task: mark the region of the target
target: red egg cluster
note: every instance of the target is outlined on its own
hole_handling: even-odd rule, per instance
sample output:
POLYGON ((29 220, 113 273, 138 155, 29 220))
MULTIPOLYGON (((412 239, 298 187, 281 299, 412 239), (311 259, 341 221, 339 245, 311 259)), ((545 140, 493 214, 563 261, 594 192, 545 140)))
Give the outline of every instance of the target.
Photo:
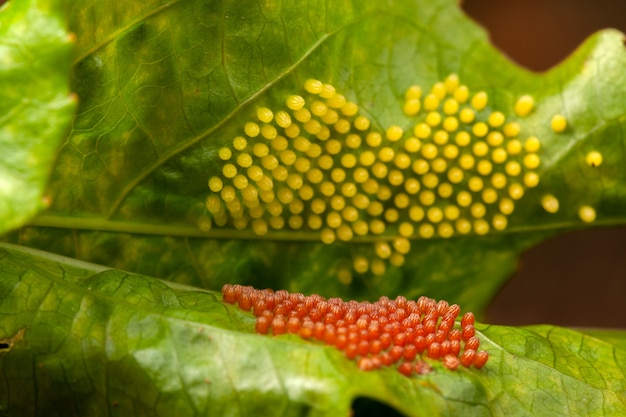
POLYGON ((258 290, 248 286, 226 284, 222 290, 224 301, 231 304, 237 303, 242 310, 251 311, 256 317, 255 329, 257 333, 278 335, 286 333, 296 334, 305 339, 315 339, 342 350, 349 359, 356 359, 360 370, 371 370, 400 363, 397 370, 408 377, 414 373, 425 374, 431 371, 430 365, 421 359, 440 360, 448 369, 455 370, 459 365, 481 369, 488 361, 488 352, 478 350, 480 342, 475 333, 473 313, 469 312, 462 316, 460 327, 454 327, 461 308, 457 304, 450 305, 444 300, 438 302, 422 295, 416 302, 399 295, 394 301, 384 296, 375 302, 344 301, 339 298, 328 299, 316 294, 308 296, 298 293, 290 293, 284 290, 258 290))

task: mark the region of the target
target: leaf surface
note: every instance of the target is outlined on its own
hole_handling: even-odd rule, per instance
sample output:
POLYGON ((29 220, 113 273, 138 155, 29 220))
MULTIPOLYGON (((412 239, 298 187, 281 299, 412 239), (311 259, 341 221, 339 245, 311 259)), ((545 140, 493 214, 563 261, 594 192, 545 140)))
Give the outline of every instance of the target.
POLYGON ((491 358, 484 369, 448 371, 435 361, 432 374, 407 379, 394 369, 362 372, 338 350, 291 335, 274 337, 254 334, 254 316, 222 302, 219 293, 167 284, 159 280, 92 265, 10 245, 2 245, 0 263, 0 313, 4 317, 0 329, 0 409, 12 416, 189 415, 255 416, 260 415, 309 416, 347 416, 354 398, 367 397, 387 404, 408 416, 504 415, 519 416, 603 416, 624 414, 626 406, 626 350, 582 333, 551 326, 535 326, 524 328, 477 325, 481 346, 490 352, 491 358))
MULTIPOLYGON (((209 1, 127 2, 112 5, 102 1, 70 3, 68 13, 72 30, 78 34, 73 83, 82 100, 73 129, 58 158, 50 193, 55 196, 52 208, 13 238, 20 243, 120 268, 214 289, 229 281, 363 299, 401 293, 446 298, 480 312, 514 269, 520 252, 557 231, 588 226, 578 217, 581 206, 594 207, 598 225, 622 224, 624 220, 623 124, 625 112, 624 54, 621 34, 609 30, 595 35, 561 66, 545 74, 527 73, 502 57, 489 43, 486 35, 462 14, 454 1, 393 1, 386 4, 291 2, 265 4, 209 1), (415 229, 401 268, 384 259, 385 274, 359 273, 353 266, 358 259, 376 260, 374 244, 396 239, 400 222, 387 222, 383 235, 354 236, 351 242, 320 243, 319 230, 289 230, 290 207, 283 205, 283 228, 260 237, 251 231, 250 222, 244 230, 235 230, 232 221, 218 228, 207 209, 208 179, 221 175, 225 162, 218 156, 220 148, 229 147, 262 105, 279 111, 290 94, 304 94, 303 84, 309 77, 331 83, 371 121, 370 130, 383 134, 390 125, 399 125, 408 134, 426 115, 426 111, 410 118, 402 112, 405 89, 418 83, 424 91, 454 72, 473 94, 484 90, 490 97, 486 108, 476 118, 485 121, 495 110, 521 125, 520 142, 535 134, 540 140, 539 186, 527 188, 500 232, 492 225, 511 184, 523 184, 522 178, 509 175, 505 187, 497 190, 498 202, 486 204, 487 235, 453 233, 448 239, 440 230, 458 228, 453 221, 409 221, 415 229), (517 99, 526 93, 534 96, 535 108, 526 118, 512 112, 517 99), (549 120, 559 112, 569 123, 563 134, 552 131, 549 120), (557 214, 548 213, 540 204, 545 196, 552 196, 560 203, 557 214), (605 157, 601 166, 588 166, 585 156, 594 149, 605 157), (427 239, 418 228, 428 223, 435 233, 427 239)), ((477 173, 469 169, 451 197, 436 199, 435 206, 443 210, 477 173)), ((482 218, 460 210, 476 229, 482 218)), ((370 201, 378 200, 393 209, 393 202, 370 194, 370 201)), ((309 205, 301 215, 305 224, 312 215, 309 205)), ((425 179, 407 169, 406 178, 425 179)), ((482 200, 482 190, 473 194, 474 203, 482 200)), ((485 188, 490 188, 491 176, 484 175, 485 188)), ((360 217, 369 222, 373 217, 361 211, 360 217)), ((394 196, 404 191, 401 186, 393 187, 394 196)), ((402 141, 390 145, 400 153, 402 141)), ((369 149, 363 142, 356 155, 369 149)), ((446 172, 439 174, 439 182, 446 182, 446 172)), ((494 172, 504 169, 495 162, 494 172)), ((420 206, 415 195, 411 204, 420 206)), ((459 162, 451 158, 449 168, 459 162)))
POLYGON ((77 100, 69 94, 69 83, 73 38, 67 32, 62 8, 59 1, 16 0, 0 7, 0 145, 3 152, 0 165, 0 234, 21 226, 39 211, 49 205, 50 196, 42 198, 60 144, 68 132, 77 100))

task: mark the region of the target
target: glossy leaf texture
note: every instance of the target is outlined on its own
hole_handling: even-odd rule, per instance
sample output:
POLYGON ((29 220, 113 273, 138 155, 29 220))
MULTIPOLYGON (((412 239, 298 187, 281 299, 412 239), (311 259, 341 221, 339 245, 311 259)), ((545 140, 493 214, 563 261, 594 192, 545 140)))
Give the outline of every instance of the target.
POLYGON ((67 31, 61 1, 17 0, 0 6, 0 147, 2 154, 0 163, 0 234, 21 226, 49 203, 50 196, 43 196, 60 144, 69 131, 77 99, 69 93, 70 69, 73 51, 73 38, 67 31))
MULTIPOLYGON (((165 2, 72 2, 68 10, 71 28, 79 35, 74 67, 74 86, 82 100, 72 132, 59 155, 50 192, 54 197, 53 207, 12 238, 20 243, 123 269, 217 290, 227 281, 363 299, 400 293, 445 298, 480 312, 514 269, 520 252, 557 231, 589 226, 578 215, 583 205, 595 209, 595 225, 622 224, 626 207, 622 126, 626 112, 624 72, 626 61, 621 34, 610 30, 594 35, 565 63, 545 74, 531 74, 508 61, 491 46, 485 33, 464 15, 453 0, 401 0, 384 3, 340 2, 222 2, 198 0, 165 2), (427 110, 410 117, 403 112, 405 92, 412 84, 420 85, 425 92, 454 72, 473 94, 483 90, 489 97, 485 108, 475 113, 477 122, 496 112, 520 125, 520 144, 533 135, 540 141, 528 163, 517 155, 522 170, 533 170, 540 182, 515 193, 514 207, 497 208, 512 184, 524 184, 520 173, 495 181, 489 172, 504 171, 503 163, 484 157, 493 168, 468 168, 461 183, 447 188, 454 196, 438 198, 445 192, 432 188, 437 198, 431 220, 410 221, 416 231, 409 234, 411 249, 400 263, 383 260, 383 267, 360 272, 354 265, 358 259, 377 260, 374 245, 392 243, 399 233, 400 221, 385 220, 386 229, 380 236, 372 233, 327 245, 320 242, 320 231, 289 226, 291 205, 281 206, 283 226, 259 236, 252 231, 251 220, 239 231, 229 219, 225 227, 218 227, 207 207, 210 177, 222 178, 226 163, 219 155, 220 148, 232 148, 234 138, 245 134, 246 122, 257 121, 258 108, 285 109, 290 94, 304 94, 304 83, 311 77, 333 85, 370 120, 369 131, 383 134, 393 124, 405 129, 402 142, 386 142, 397 154, 415 126, 427 118, 427 110), (476 210, 469 234, 462 234, 452 220, 441 221, 441 211, 467 186, 472 175, 483 183, 471 194, 475 203, 484 200, 485 215, 476 210), (522 95, 532 95, 536 106, 527 117, 518 116, 513 109, 522 95), (563 114, 569 125, 558 134, 549 126, 555 114, 563 114), (585 159, 590 151, 602 152, 603 164, 590 166, 585 159), (508 214, 496 229, 494 214, 499 210, 508 214), (482 195, 487 187, 498 195, 497 203, 482 195), (545 196, 554 198, 548 206, 552 213, 541 207, 545 196), (427 223, 434 233, 421 233, 419 228, 427 223)), ((391 209, 396 202, 371 193, 369 200, 391 209)), ((425 177, 406 168, 404 178, 416 178, 427 188, 425 177)), ((368 148, 364 142, 352 152, 360 157, 368 148)), ((300 220, 307 222, 312 216, 307 204, 300 220)), ((460 162, 448 155, 444 162, 449 168, 460 162)), ((469 146, 460 153, 476 154, 476 167, 481 157, 469 146)), ((249 144, 266 141, 260 136, 248 136, 249 144)), ((400 185, 391 187, 394 196, 404 191, 400 185)), ((435 181, 447 182, 445 169, 435 181)), ((475 135, 472 144, 486 141, 475 135)), ((311 156, 312 167, 320 161, 311 156)))
POLYGON ((490 360, 483 369, 446 370, 435 360, 431 374, 407 378, 391 367, 365 373, 336 349, 289 334, 277 337, 254 334, 254 316, 222 301, 219 293, 171 284, 152 278, 119 271, 5 244, 0 249, 0 373, 0 410, 11 416, 189 415, 252 416, 264 415, 307 416, 348 416, 353 400, 364 397, 383 402, 407 416, 478 416, 491 415, 536 416, 573 415, 595 416, 622 415, 626 410, 626 350, 583 333, 550 326, 519 328, 477 325, 481 346, 490 352, 490 360))

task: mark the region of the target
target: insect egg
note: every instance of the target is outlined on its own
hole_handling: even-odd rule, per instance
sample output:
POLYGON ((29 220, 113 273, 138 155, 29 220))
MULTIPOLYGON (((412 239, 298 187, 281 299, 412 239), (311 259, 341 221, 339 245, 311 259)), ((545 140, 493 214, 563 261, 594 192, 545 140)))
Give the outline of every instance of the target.
POLYGON ((563 115, 557 114, 552 117, 551 122, 551 127, 554 132, 559 133, 564 132, 567 127, 567 121, 563 115))
POLYGON ((603 160, 603 157, 601 153, 596 151, 591 151, 586 155, 586 159, 585 159, 587 164, 592 167, 597 167, 601 165, 603 160))
POLYGON ((479 92, 473 96, 471 100, 471 104, 474 109, 478 111, 483 110, 486 106, 488 102, 488 97, 486 93, 484 92, 479 92))
POLYGON ((319 95, 324 98, 328 99, 334 96, 336 93, 335 87, 329 84, 323 84, 323 85, 320 92, 319 90, 319 95))
POLYGON ((322 90, 324 86, 322 82, 318 80, 313 79, 309 79, 304 82, 304 87, 306 91, 312 94, 319 94, 322 90))
POLYGON ((488 122, 490 126, 495 127, 499 127, 503 125, 505 120, 505 117, 503 113, 497 111, 492 113, 491 113, 488 118, 488 122))
POLYGON ((516 122, 510 122, 505 125, 503 129, 504 133, 507 137, 513 138, 517 136, 520 132, 521 130, 521 126, 516 122))
POLYGON ((393 142, 397 141, 402 138, 403 133, 403 129, 401 127, 397 126, 393 126, 389 127, 386 132, 386 136, 389 141, 393 142))
POLYGON ((489 357, 488 352, 484 351, 480 351, 478 352, 477 352, 473 362, 473 364, 476 369, 480 369, 485 365, 488 360, 489 357))
POLYGON ((464 103, 468 100, 469 96, 469 90, 467 86, 464 85, 460 85, 454 90, 453 95, 454 99, 459 103, 464 103))
POLYGON ((522 95, 516 102, 514 106, 514 111, 518 116, 523 117, 529 114, 533 110, 534 104, 534 100, 532 96, 528 95, 522 95))
POLYGON ((424 139, 425 139, 429 137, 431 133, 431 128, 425 123, 419 123, 414 127, 413 132, 417 138, 424 139))
POLYGON ((257 116, 258 120, 264 123, 269 123, 273 120, 274 116, 272 110, 266 107, 262 107, 257 109, 257 116))
POLYGON ((469 108, 464 108, 460 111, 459 115, 459 119, 464 123, 468 124, 474 121, 475 119, 475 114, 473 110, 469 108))
POLYGON ((594 221, 596 218, 596 212, 594 208, 590 206, 586 205, 582 205, 584 206, 581 206, 578 212, 579 216, 582 221, 586 223, 590 223, 594 221))
POLYGON ((440 113, 435 111, 433 111, 428 113, 425 120, 426 124, 430 126, 430 127, 434 127, 438 126, 441 122, 442 119, 440 113))
POLYGON ((432 94, 428 94, 424 97, 423 104, 425 110, 430 111, 436 110, 438 107, 440 102, 439 98, 435 95, 431 93, 432 94))
POLYGON ((405 95, 405 99, 408 100, 412 100, 412 99, 416 100, 420 99, 422 94, 422 90, 420 86, 416 85, 412 85, 406 90, 405 95))
POLYGON ((523 180, 524 184, 529 188, 532 188, 537 186, 539 182, 539 175, 534 172, 528 172, 524 175, 523 180))
POLYGON ((417 99, 411 99, 406 101, 403 108, 403 112, 408 116, 412 116, 418 114, 421 108, 421 104, 419 100, 417 99))
POLYGON ((431 88, 431 93, 436 96, 439 100, 442 100, 446 95, 447 90, 444 83, 440 82, 436 82, 431 88))
POLYGON ((542 207, 549 213, 556 213, 559 209, 559 202, 557 198, 550 194, 549 194, 542 196, 541 203, 542 207))

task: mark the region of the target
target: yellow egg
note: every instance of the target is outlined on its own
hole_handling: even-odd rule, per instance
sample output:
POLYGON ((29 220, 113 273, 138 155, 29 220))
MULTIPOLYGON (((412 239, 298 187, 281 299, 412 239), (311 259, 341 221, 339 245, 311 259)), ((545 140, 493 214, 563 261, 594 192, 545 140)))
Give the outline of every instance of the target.
POLYGON ((457 88, 456 88, 453 94, 454 99, 459 103, 464 103, 468 100, 469 96, 469 91, 468 87, 464 85, 461 85, 457 88))
POLYGON ((495 127, 499 127, 503 125, 505 121, 505 117, 504 114, 498 111, 495 111, 490 114, 488 118, 488 122, 490 126, 495 127))
POLYGON ((603 157, 601 153, 597 151, 590 151, 586 156, 586 162, 589 166, 593 167, 597 167, 601 165, 603 161, 603 157))
POLYGON ((342 195, 346 197, 353 197, 357 192, 357 188, 355 184, 353 183, 348 182, 344 182, 342 185, 341 190, 342 195))
POLYGON ((285 128, 289 127, 292 123, 291 117, 287 112, 283 111, 278 111, 275 116, 275 120, 278 125, 283 128, 285 128))
POLYGON ((488 125, 482 122, 478 122, 473 125, 472 129, 472 133, 477 137, 481 138, 488 134, 488 125))
POLYGON ((533 172, 529 172, 524 175, 523 179, 524 185, 525 185, 529 188, 533 188, 537 186, 539 182, 539 177, 537 173, 533 172))
POLYGON ((551 122, 551 127, 554 132, 559 133, 564 132, 567 127, 567 121, 563 115, 557 114, 552 117, 551 122))
POLYGON ((419 100, 417 99, 411 99, 406 101, 403 108, 403 112, 408 116, 412 116, 418 114, 421 108, 421 104, 419 100))
POLYGON ((292 95, 287 98, 286 102, 286 106, 291 110, 297 110, 301 109, 305 105, 305 101, 303 97, 296 95, 292 95))
POLYGON ((451 117, 446 117, 443 122, 443 127, 446 131, 451 132, 453 132, 457 130, 459 125, 457 117, 453 117, 449 116, 451 117))
POLYGON ((327 102, 330 107, 337 109, 339 109, 345 105, 347 101, 345 97, 346 96, 344 96, 340 94, 336 94, 329 98, 328 98, 327 102))
POLYGON ((423 100, 423 106, 425 110, 430 111, 436 110, 439 106, 440 101, 438 97, 435 95, 431 93, 426 95, 423 100))
POLYGON ((448 93, 452 93, 456 90, 460 83, 460 81, 458 75, 454 73, 452 73, 448 75, 444 81, 444 85, 447 92, 448 93))
POLYGON ((505 125, 503 129, 505 136, 512 138, 518 136, 521 130, 521 127, 519 123, 515 122, 510 122, 505 125))
POLYGON ((433 226, 431 224, 426 223, 422 224, 421 224, 418 230, 418 233, 422 238, 427 239, 431 238, 434 234, 435 231, 433 226))
POLYGON ((327 228, 323 228, 320 234, 320 239, 323 243, 327 244, 331 244, 335 242, 336 238, 335 232, 331 229, 327 228))
POLYGON ((482 219, 480 219, 475 221, 473 226, 474 230, 477 235, 484 235, 488 233, 490 228, 489 223, 482 219))
POLYGON ((443 82, 438 82, 433 85, 431 89, 431 93, 436 96, 439 100, 443 100, 443 99, 446 95, 447 90, 443 82))
POLYGON ((336 90, 335 87, 329 84, 324 84, 319 94, 322 97, 328 99, 332 97, 336 94, 336 90))
POLYGON ((403 134, 403 130, 401 127, 397 126, 393 126, 389 127, 386 132, 386 136, 389 141, 393 142, 397 141, 401 139, 403 134))
POLYGON ((431 133, 431 129, 429 125, 425 123, 420 123, 415 126, 413 131, 416 137, 421 139, 425 139, 429 137, 431 133))
POLYGON ((550 194, 549 194, 542 196, 541 203, 542 207, 549 213, 554 213, 558 212, 559 208, 559 202, 557 198, 550 194))
POLYGON ((373 274, 377 276, 381 276, 385 274, 386 270, 386 266, 384 262, 382 260, 378 259, 374 259, 371 263, 371 270, 373 274))
POLYGON ((402 254, 406 254, 410 251, 411 245, 409 240, 405 237, 400 236, 402 237, 396 237, 392 242, 393 247, 398 253, 402 254))
POLYGON ((503 135, 500 132, 496 131, 492 131, 487 135, 487 139, 486 140, 489 145, 493 147, 497 147, 501 145, 502 144, 504 139, 503 135))
POLYGON ((478 111, 483 110, 486 106, 488 102, 488 97, 486 93, 484 92, 479 92, 472 97, 471 102, 472 107, 478 111))
POLYGON ((426 215, 427 219, 431 222, 434 223, 439 223, 443 218, 443 211, 438 207, 432 207, 427 210, 426 215))
POLYGON ((366 139, 366 143, 371 147, 379 147, 382 141, 382 137, 379 133, 375 132, 371 132, 367 134, 366 139))
POLYGON ((472 123, 475 119, 475 114, 473 110, 469 108, 463 108, 459 114, 459 118, 463 123, 468 124, 472 123))
POLYGON ((353 261, 353 268, 357 273, 361 274, 365 274, 369 269, 369 262, 367 258, 363 256, 356 256, 353 261))
POLYGON ((422 175, 426 173, 430 170, 430 165, 426 160, 422 159, 418 159, 413 162, 412 167, 413 172, 414 172, 419 175, 422 175))
POLYGON ((232 151, 228 148, 225 147, 221 148, 220 148, 218 152, 218 155, 220 159, 225 161, 230 159, 232 155, 232 151))
POLYGON ((375 162, 376 158, 373 152, 369 151, 363 151, 359 157, 359 161, 361 165, 366 166, 370 166, 375 162))
POLYGON ((425 212, 423 208, 419 206, 412 206, 409 210, 409 217, 413 222, 417 222, 422 221, 425 215, 425 212))
MULTIPOLYGON (((363 116, 360 116, 355 119, 354 120, 354 128, 357 130, 361 130, 361 131, 369 129, 370 125, 370 121, 367 117, 363 116)), ((344 113, 347 117, 346 110, 345 110, 347 105, 342 107, 343 114, 344 113)), ((353 103, 348 103, 351 104, 353 103)))
POLYGON ((427 114, 425 121, 428 126, 433 127, 434 127, 438 126, 441 122, 442 118, 439 112, 433 111, 432 111, 427 114))
POLYGON ((460 215, 460 210, 457 206, 453 205, 449 205, 444 208, 444 216, 447 220, 451 220, 453 221, 457 219, 460 215))
POLYGON ((523 117, 529 114, 532 110, 534 106, 534 100, 532 96, 528 95, 522 95, 516 102, 514 108, 515 113, 519 116, 523 117))
POLYGON ((311 94, 319 94, 322 90, 324 85, 321 81, 313 79, 307 79, 304 84, 304 86, 305 90, 311 94))
POLYGON ((422 94, 422 90, 420 86, 416 85, 412 85, 406 90, 405 95, 405 99, 407 100, 411 100, 413 99, 418 100, 420 99, 422 94))
POLYGON ((315 230, 319 230, 323 225, 323 221, 321 217, 317 215, 309 215, 307 218, 307 224, 310 229, 315 230))
POLYGON ((266 107, 262 107, 257 109, 257 117, 261 122, 265 123, 269 123, 273 120, 274 116, 272 110, 266 107))
POLYGON ((516 183, 509 185, 509 196, 514 200, 518 200, 522 198, 524 194, 524 189, 522 185, 516 183))
POLYGON ((247 145, 247 141, 244 137, 240 136, 238 136, 233 139, 233 148, 237 150, 242 151, 246 149, 247 145))
POLYGON ((419 151, 421 147, 421 143, 418 139, 414 137, 410 137, 405 141, 404 146, 405 150, 410 153, 415 153, 419 151))
POLYGON ((463 131, 458 133, 457 133, 455 137, 455 142, 458 146, 463 147, 468 146, 471 141, 471 137, 468 132, 463 131))
POLYGON ((507 198, 502 198, 500 201, 499 205, 499 209, 502 214, 507 215, 511 214, 514 210, 514 203, 511 199, 507 198))
POLYGON ((455 99, 451 98, 444 100, 443 108, 443 112, 448 115, 452 115, 457 113, 459 108, 459 104, 458 103, 455 99))
POLYGON ((412 236, 414 232, 414 225, 408 222, 404 222, 399 225, 398 229, 398 233, 402 236, 406 237, 407 238, 412 236))
POLYGON ((413 195, 420 191, 421 186, 418 180, 414 178, 410 178, 405 181, 404 185, 406 192, 413 195))
POLYGON ((351 102, 347 102, 341 107, 341 111, 344 115, 349 116, 354 116, 358 111, 358 107, 355 103, 351 102))
POLYGON ((449 223, 445 222, 444 222, 440 224, 439 223, 437 230, 438 235, 443 238, 447 238, 451 237, 454 233, 454 229, 449 223))
POLYGON ((596 212, 594 208, 590 206, 586 205, 582 205, 584 206, 581 206, 578 213, 581 220, 586 223, 590 223, 596 220, 596 212))
POLYGON ((266 222, 262 219, 255 219, 252 223, 252 228, 254 233, 261 236, 266 234, 268 230, 268 226, 266 222))
POLYGON ((218 177, 214 176, 209 179, 208 185, 209 187, 212 192, 219 192, 223 188, 223 184, 222 180, 218 177))
POLYGON ((458 233, 463 234, 467 234, 471 232, 472 226, 471 222, 467 219, 461 218, 455 222, 455 226, 458 233))

